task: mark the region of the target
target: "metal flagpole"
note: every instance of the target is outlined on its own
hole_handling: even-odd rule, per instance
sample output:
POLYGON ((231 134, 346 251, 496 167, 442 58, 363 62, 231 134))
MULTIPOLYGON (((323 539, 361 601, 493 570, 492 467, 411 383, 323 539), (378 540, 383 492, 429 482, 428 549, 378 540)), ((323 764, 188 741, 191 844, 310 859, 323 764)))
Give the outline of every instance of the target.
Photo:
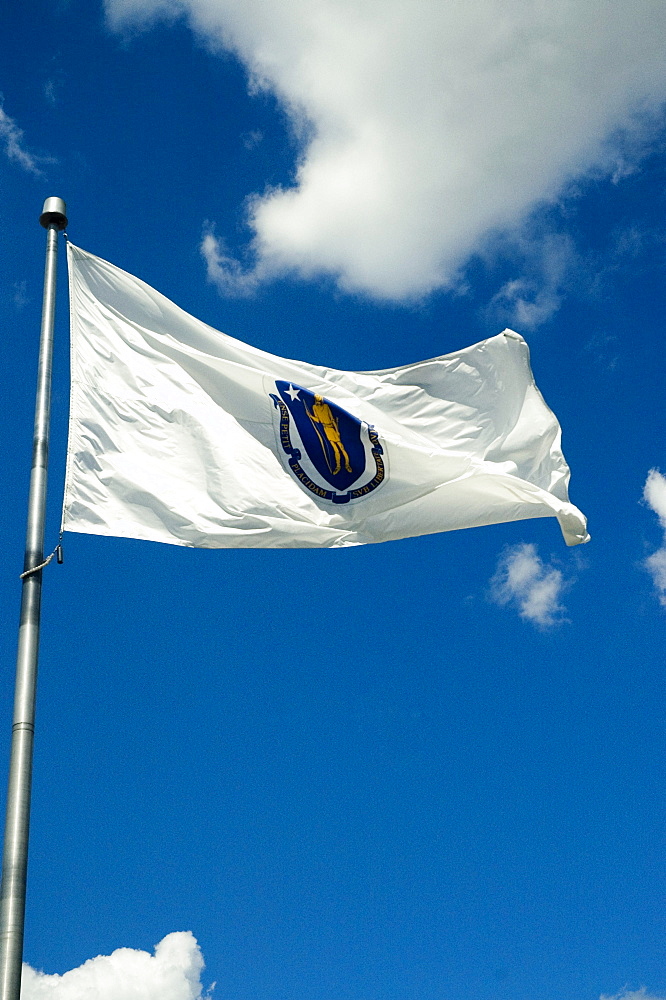
MULTIPOLYGON (((0 1000, 19 1000, 21 986, 31 784, 42 577, 42 569, 23 576, 16 673, 14 708, 0 896, 0 1000)), ((58 241, 58 233, 67 226, 65 201, 54 197, 46 199, 39 222, 47 231, 45 274, 33 443, 33 452, 29 491, 24 573, 42 565, 44 539, 53 339, 58 241)))

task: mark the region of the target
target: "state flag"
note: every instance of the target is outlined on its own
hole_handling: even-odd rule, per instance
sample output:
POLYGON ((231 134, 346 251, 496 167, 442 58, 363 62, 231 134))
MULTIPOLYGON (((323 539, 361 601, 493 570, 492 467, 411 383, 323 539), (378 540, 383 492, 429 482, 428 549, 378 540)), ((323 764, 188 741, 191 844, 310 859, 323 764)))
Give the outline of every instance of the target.
POLYGON ((72 373, 69 440, 63 516, 64 530, 141 539, 198 547, 342 547, 534 517, 556 517, 568 545, 588 541, 585 517, 568 499, 569 469, 562 453, 560 426, 534 383, 526 341, 510 330, 445 356, 379 371, 352 372, 276 357, 222 333, 191 316, 141 280, 69 243, 72 373))

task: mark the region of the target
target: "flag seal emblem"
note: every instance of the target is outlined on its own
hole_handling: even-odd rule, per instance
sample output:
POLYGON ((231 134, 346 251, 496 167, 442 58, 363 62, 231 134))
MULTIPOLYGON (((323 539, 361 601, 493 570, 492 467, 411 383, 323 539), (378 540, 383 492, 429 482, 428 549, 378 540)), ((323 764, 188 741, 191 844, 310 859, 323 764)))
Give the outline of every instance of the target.
POLYGON ((364 499, 374 492, 386 480, 387 470, 383 447, 373 426, 359 419, 329 399, 293 383, 276 379, 277 394, 269 393, 278 416, 278 445, 286 465, 300 485, 319 499, 337 504, 344 504, 364 499))

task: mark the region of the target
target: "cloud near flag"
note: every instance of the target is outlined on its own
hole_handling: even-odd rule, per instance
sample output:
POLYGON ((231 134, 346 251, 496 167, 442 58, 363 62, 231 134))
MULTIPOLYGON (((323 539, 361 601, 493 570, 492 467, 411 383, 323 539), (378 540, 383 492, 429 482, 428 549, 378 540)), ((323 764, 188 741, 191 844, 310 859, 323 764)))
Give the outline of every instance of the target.
POLYGON ((392 369, 370 372, 345 372, 273 356, 227 336, 191 316, 141 280, 68 243, 72 340, 72 379, 69 441, 63 519, 64 530, 144 539, 198 547, 342 547, 532 517, 556 516, 568 545, 588 541, 585 518, 568 500, 569 471, 560 447, 560 426, 533 381, 526 342, 511 330, 451 354, 392 369))

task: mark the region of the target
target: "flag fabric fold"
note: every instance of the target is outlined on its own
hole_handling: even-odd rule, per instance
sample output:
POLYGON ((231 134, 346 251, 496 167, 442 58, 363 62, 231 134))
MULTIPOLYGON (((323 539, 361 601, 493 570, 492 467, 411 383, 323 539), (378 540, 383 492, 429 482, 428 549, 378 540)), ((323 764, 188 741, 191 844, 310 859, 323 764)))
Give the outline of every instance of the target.
POLYGON ((569 470, 560 447, 560 426, 533 381, 526 341, 510 330, 452 354, 383 371, 347 372, 277 357, 237 341, 192 317, 141 280, 68 243, 72 348, 72 377, 69 439, 63 517, 64 530, 150 540, 197 547, 341 547, 533 517, 556 516, 568 545, 588 541, 585 518, 568 500, 569 470))

